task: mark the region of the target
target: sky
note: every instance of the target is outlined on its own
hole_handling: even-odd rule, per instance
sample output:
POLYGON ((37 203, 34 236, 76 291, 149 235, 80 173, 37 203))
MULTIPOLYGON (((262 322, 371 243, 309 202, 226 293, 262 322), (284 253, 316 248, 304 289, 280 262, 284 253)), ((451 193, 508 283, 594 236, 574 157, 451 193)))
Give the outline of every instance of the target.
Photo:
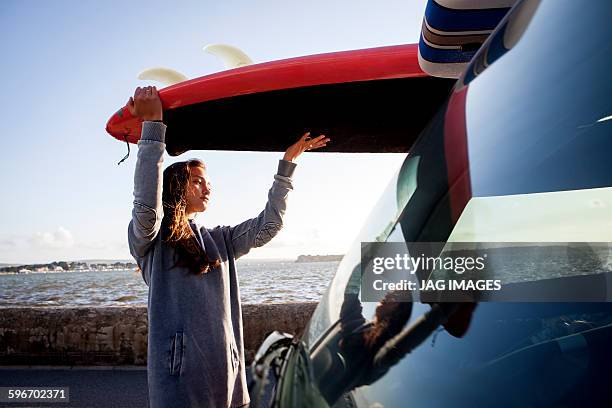
MULTIPOLYGON (((127 243, 127 226, 131 213, 135 148, 125 164, 116 165, 126 152, 126 146, 105 133, 105 124, 112 113, 124 104, 137 86, 160 84, 136 79, 139 71, 164 65, 193 78, 224 70, 223 62, 201 50, 206 44, 225 43, 239 47, 257 63, 304 55, 417 42, 426 0, 353 1, 151 1, 4 1, 0 2, 0 44, 2 89, 0 131, 3 143, 0 177, 2 196, 0 203, 0 263, 29 263, 90 259, 130 259, 127 243)), ((380 195, 405 156, 401 154, 328 154, 306 153, 299 158, 283 230, 271 243, 246 255, 251 258, 293 258, 300 254, 341 254, 346 251, 380 195)), ((263 209, 281 153, 190 151, 173 159, 165 153, 165 165, 197 156, 206 162, 214 190, 209 209, 198 217, 204 226, 233 225, 257 215, 263 209)))

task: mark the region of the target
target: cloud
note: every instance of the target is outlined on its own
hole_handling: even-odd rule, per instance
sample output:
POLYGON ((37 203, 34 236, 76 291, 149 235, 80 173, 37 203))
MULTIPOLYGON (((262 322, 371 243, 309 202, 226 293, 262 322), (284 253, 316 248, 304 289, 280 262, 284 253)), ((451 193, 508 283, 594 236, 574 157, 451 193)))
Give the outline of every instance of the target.
POLYGON ((74 241, 71 232, 65 228, 60 225, 55 231, 51 232, 37 232, 32 236, 30 240, 31 244, 37 247, 42 248, 50 248, 54 249, 61 248, 68 248, 74 246, 74 241))

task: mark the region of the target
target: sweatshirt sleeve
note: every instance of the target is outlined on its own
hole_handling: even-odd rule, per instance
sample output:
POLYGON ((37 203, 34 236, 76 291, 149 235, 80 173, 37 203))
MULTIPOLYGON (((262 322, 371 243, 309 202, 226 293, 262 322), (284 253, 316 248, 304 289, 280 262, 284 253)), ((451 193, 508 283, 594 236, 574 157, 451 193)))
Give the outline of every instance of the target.
POLYGON ((274 177, 274 181, 268 193, 268 200, 264 209, 257 217, 250 219, 230 228, 230 232, 231 240, 234 251, 234 255, 236 259, 246 254, 253 248, 262 246, 269 242, 280 230, 283 224, 283 217, 285 213, 289 193, 293 188, 291 176, 292 177, 296 164, 285 160, 280 160, 279 163, 277 173, 274 177))
POLYGON ((143 124, 141 138, 138 144, 138 151, 134 177, 134 196, 132 216, 128 229, 128 240, 130 252, 137 260, 145 256, 160 229, 163 212, 162 200, 163 154, 165 147, 165 135, 166 127, 163 123, 145 121, 143 124))

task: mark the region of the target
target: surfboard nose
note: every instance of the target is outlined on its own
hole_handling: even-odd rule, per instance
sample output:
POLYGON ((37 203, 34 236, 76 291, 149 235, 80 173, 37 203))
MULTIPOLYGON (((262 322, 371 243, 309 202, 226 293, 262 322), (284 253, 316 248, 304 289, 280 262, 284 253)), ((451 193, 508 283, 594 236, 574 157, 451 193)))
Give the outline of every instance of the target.
POLYGON ((117 139, 125 142, 127 137, 128 143, 137 143, 140 138, 142 125, 140 118, 132 116, 128 109, 124 106, 111 116, 106 125, 106 131, 111 135, 117 139))

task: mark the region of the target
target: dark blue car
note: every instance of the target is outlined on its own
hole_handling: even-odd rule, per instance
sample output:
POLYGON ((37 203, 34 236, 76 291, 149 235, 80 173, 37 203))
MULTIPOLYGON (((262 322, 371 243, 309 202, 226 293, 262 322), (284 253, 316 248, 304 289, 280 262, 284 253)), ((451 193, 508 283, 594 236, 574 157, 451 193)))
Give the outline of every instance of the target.
POLYGON ((548 1, 524 0, 508 11, 462 72, 448 98, 418 137, 343 261, 300 339, 275 333, 264 343, 253 364, 251 397, 253 406, 413 407, 469 407, 612 406, 612 277, 612 147, 612 3, 606 0, 584 1, 548 1), (497 243, 497 249, 509 253, 530 243, 543 243, 556 260, 551 264, 505 263, 505 270, 491 270, 524 293, 535 287, 535 297, 501 302, 396 302, 391 291, 379 301, 366 301, 362 295, 361 252, 362 242, 393 242, 398 243, 439 242, 497 243), (557 299, 545 290, 548 284, 563 288, 565 294, 557 299), (587 285, 591 297, 581 296, 578 289, 587 285))

